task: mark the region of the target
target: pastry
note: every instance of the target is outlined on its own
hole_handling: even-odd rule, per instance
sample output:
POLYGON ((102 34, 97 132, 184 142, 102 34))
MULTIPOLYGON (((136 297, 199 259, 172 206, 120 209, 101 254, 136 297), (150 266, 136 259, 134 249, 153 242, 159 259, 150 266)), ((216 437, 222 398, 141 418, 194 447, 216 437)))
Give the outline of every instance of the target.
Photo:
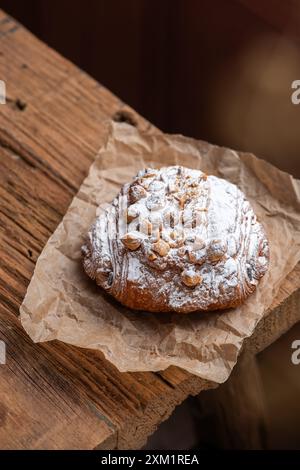
POLYGON ((82 249, 84 270, 96 283, 123 304, 133 309, 157 312, 175 311, 181 313, 222 309, 238 306, 254 291, 260 279, 268 269, 269 255, 268 242, 262 226, 258 221, 249 202, 236 185, 215 176, 208 176, 200 171, 178 166, 172 166, 159 169, 147 168, 139 172, 132 182, 124 185, 112 203, 95 221, 87 236, 86 242, 82 249))

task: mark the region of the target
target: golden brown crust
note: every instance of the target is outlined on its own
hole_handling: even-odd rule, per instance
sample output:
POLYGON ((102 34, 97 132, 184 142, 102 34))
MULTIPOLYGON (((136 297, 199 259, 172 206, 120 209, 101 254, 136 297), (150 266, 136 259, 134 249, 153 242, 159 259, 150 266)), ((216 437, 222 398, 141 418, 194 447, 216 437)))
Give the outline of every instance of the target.
POLYGON ((141 171, 131 183, 124 186, 109 208, 99 216, 88 234, 87 241, 83 247, 84 267, 88 275, 123 304, 134 309, 156 312, 174 311, 182 313, 220 309, 238 306, 255 290, 259 280, 267 270, 269 258, 268 242, 262 227, 257 221, 253 210, 243 194, 235 185, 214 176, 207 176, 200 171, 181 167, 168 167, 158 170, 150 168, 141 171))

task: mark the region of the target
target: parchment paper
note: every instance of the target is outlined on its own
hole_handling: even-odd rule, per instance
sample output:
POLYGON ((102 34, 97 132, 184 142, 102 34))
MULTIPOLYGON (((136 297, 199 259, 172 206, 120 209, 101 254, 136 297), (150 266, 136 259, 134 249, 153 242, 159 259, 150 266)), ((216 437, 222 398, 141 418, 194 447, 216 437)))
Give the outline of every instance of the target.
POLYGON ((99 350, 121 371, 155 371, 164 369, 171 365, 178 366, 203 378, 220 383, 226 380, 235 364, 244 339, 252 334, 253 330, 270 306, 282 282, 300 260, 300 181, 248 153, 240 153, 181 136, 156 133, 142 134, 134 127, 127 124, 112 123, 107 142, 100 151, 77 195, 73 200, 63 220, 47 243, 37 262, 33 277, 20 310, 22 324, 35 343, 57 339, 77 346, 99 350), (136 312, 122 306, 106 294, 87 277, 82 269, 80 249, 87 231, 96 216, 98 206, 111 201, 124 183, 131 180, 138 170, 146 166, 160 166, 180 164, 222 177, 238 185, 250 200, 259 219, 264 226, 270 243, 271 256, 270 267, 254 294, 240 307, 223 312, 195 313, 188 315, 136 312))

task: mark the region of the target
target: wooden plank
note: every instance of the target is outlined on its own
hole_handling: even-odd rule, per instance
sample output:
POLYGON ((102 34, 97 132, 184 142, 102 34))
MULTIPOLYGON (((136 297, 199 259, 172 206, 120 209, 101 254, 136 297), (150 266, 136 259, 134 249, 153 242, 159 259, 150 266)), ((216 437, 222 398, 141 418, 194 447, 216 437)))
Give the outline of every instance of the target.
MULTIPOLYGON (((106 135, 106 123, 109 118, 128 119, 142 129, 150 129, 151 125, 95 81, 42 43, 4 13, 0 13, 0 76, 7 84, 8 104, 0 106, 0 235, 1 245, 0 268, 0 338, 7 343, 7 364, 0 367, 0 448, 136 448, 141 446, 161 421, 167 418, 175 407, 189 395, 214 386, 213 384, 173 367, 161 373, 120 373, 97 352, 77 348, 57 342, 35 345, 25 334, 18 321, 18 311, 33 272, 34 265, 47 239, 59 223, 78 188, 106 135)), ((275 307, 247 346, 253 353, 263 348, 299 319, 299 271, 282 290, 275 307)))

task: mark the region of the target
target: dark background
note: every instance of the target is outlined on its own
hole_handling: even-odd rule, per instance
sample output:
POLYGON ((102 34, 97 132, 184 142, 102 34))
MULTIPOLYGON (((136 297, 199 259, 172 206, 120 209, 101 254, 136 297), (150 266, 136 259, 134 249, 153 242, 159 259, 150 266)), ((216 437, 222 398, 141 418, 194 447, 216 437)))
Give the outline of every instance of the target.
POLYGON ((300 0, 84 0, 0 0, 0 6, 26 26, 45 42, 49 44, 90 74, 162 130, 202 138, 214 143, 252 152, 267 159, 300 178, 300 166, 299 162, 300 138, 299 128, 300 106, 293 105, 290 99, 292 81, 300 78, 300 0))
MULTIPOLYGON (((299 129, 300 107, 291 103, 291 82, 300 78, 300 0, 79 0, 0 0, 0 7, 16 18, 40 38, 91 75, 162 130, 173 133, 181 133, 210 141, 214 143, 253 152, 300 178, 300 134, 299 129)), ((291 364, 291 342, 300 337, 299 324, 258 357, 268 424, 267 439, 269 448, 300 448, 299 424, 300 410, 300 368, 291 364)), ((191 399, 177 410, 150 441, 150 447, 187 447, 195 445, 199 429, 198 408, 191 399)), ((217 446, 213 440, 210 446, 217 446)))

